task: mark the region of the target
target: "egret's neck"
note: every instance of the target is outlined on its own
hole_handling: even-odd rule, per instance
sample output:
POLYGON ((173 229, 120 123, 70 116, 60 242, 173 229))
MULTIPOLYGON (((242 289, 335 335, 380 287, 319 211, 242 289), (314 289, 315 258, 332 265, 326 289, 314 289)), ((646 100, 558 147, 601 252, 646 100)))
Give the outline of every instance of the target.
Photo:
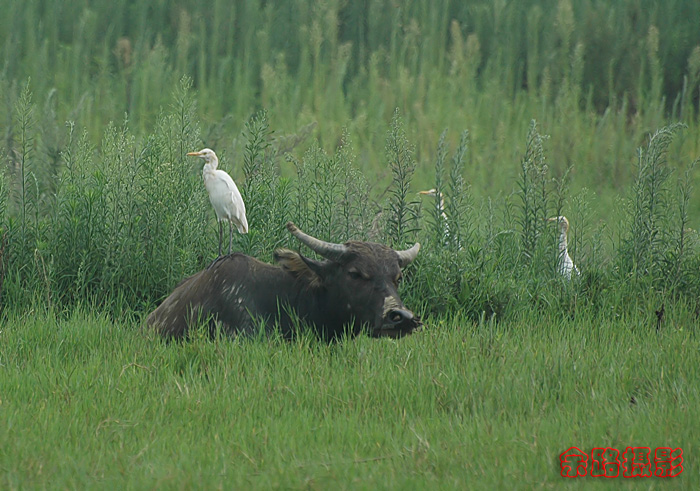
POLYGON ((439 210, 438 210, 441 216, 446 220, 447 216, 445 212, 445 203, 441 192, 436 195, 439 197, 439 210))
POLYGON ((566 230, 562 230, 561 232, 560 230, 559 243, 559 251, 562 252, 567 250, 567 232, 566 230))
POLYGON ((203 168, 203 176, 205 176, 212 173, 216 170, 218 166, 218 162, 215 160, 213 160, 209 162, 206 162, 203 168))

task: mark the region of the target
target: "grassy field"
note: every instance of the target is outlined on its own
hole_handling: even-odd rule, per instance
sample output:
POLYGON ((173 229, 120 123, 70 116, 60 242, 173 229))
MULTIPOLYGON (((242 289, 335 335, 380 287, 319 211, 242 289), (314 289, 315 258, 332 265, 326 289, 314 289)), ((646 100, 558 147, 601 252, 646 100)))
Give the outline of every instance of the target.
MULTIPOLYGON (((328 346, 306 338, 294 342, 197 339, 187 343, 167 345, 135 329, 134 321, 111 322, 102 316, 77 311, 61 322, 53 314, 33 313, 8 320, 0 332, 1 402, 0 484, 2 488, 236 488, 245 487, 324 488, 337 485, 362 488, 557 488, 566 482, 560 477, 559 454, 574 445, 586 451, 598 446, 682 447, 686 470, 674 479, 643 481, 644 486, 692 487, 698 476, 694 458, 697 453, 700 347, 695 329, 689 329, 692 314, 680 307, 670 310, 662 330, 655 332, 653 319, 644 312, 604 323, 584 315, 574 320, 532 314, 506 324, 473 324, 458 317, 429 321, 425 332, 400 341, 363 339, 328 346)), ((640 481, 618 478, 615 485, 639 487, 640 481)), ((585 476, 586 486, 611 484, 585 476)))
MULTIPOLYGON (((0 156, 0 488, 434 488, 558 487, 572 483, 560 476, 559 455, 570 447, 682 447, 686 471, 675 480, 615 480, 616 485, 692 488, 699 475, 695 460, 700 393, 698 323, 700 316, 700 165, 700 18, 695 0, 597 2, 592 0, 415 0, 411 2, 310 0, 234 2, 181 0, 155 5, 133 0, 74 2, 5 0, 0 25, 0 156), (397 341, 360 338, 327 345, 309 337, 292 341, 195 339, 168 345, 141 329, 145 316, 185 277, 206 266, 216 256, 216 222, 201 180, 201 162, 184 154, 211 146, 238 184, 246 204, 250 234, 234 236, 234 248, 268 262, 275 247, 299 248, 283 226, 289 220, 324 241, 371 240, 398 247, 423 244, 418 258, 405 271, 400 298, 426 322, 423 333, 397 341), (569 252, 581 273, 568 281, 558 273, 557 228, 545 220, 559 214, 570 218, 569 252), (416 193, 434 186, 444 195, 446 205, 416 193)), ((609 486, 587 476, 584 486, 609 486)))

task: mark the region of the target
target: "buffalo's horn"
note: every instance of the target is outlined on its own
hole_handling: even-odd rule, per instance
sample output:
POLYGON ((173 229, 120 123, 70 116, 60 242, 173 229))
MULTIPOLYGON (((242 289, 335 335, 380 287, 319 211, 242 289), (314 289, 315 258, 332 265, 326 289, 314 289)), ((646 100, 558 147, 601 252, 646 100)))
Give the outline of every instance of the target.
POLYGON ((403 268, 412 262, 416 258, 420 248, 420 243, 415 243, 410 249, 398 251, 395 251, 399 258, 399 264, 400 268, 403 268))
POLYGON ((347 248, 345 245, 326 242, 310 236, 301 231, 295 224, 290 221, 285 224, 290 233, 295 236, 298 240, 323 257, 333 261, 339 261, 347 252, 347 248))

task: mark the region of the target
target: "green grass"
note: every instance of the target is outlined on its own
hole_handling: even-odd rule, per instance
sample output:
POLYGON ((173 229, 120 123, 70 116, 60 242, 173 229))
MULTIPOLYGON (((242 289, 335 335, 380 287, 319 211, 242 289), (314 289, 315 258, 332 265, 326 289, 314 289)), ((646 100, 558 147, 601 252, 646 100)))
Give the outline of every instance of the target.
MULTIPOLYGON (((248 487, 322 488, 340 483, 353 488, 439 487, 443 488, 558 487, 566 482, 559 475, 558 455, 573 445, 588 451, 593 447, 668 446, 684 448, 685 472, 672 483, 687 488, 699 477, 692 457, 697 453, 700 347, 695 331, 687 328, 693 315, 680 308, 667 312, 667 321, 658 333, 654 331, 655 316, 647 312, 616 321, 598 322, 584 316, 573 321, 545 316, 526 316, 507 325, 473 324, 458 318, 427 321, 425 332, 399 341, 362 338, 329 346, 307 338, 296 341, 206 340, 166 344, 136 329, 139 320, 113 321, 78 310, 64 321, 43 312, 9 319, 0 332, 0 417, 0 488, 55 488, 185 488, 248 487)), ((638 485, 618 479, 615 484, 638 485)))
MULTIPOLYGON (((241 2, 179 0, 156 6, 134 0, 76 3, 8 0, 0 24, 0 156, 0 313, 0 488, 334 488, 447 488, 560 487, 558 455, 569 447, 683 447, 687 470, 672 482, 645 481, 646 486, 692 487, 699 476, 692 456, 697 453, 700 281, 700 196, 696 191, 699 168, 700 21, 695 0, 619 1, 568 0, 363 2, 256 0, 241 2), (182 278, 206 266, 215 255, 216 224, 201 181, 201 164, 185 158, 185 152, 211 146, 238 184, 247 206, 250 234, 235 237, 235 249, 269 262, 276 247, 299 247, 283 228, 287 219, 325 241, 371 240, 403 247, 421 241, 421 253, 405 274, 400 297, 427 322, 424 333, 398 341, 357 338, 328 346, 308 337, 296 341, 199 339, 167 345, 140 329, 142 320, 182 278), (572 222, 568 248, 582 274, 568 283, 557 274, 556 231, 542 219, 562 213, 572 222), (416 191, 433 187, 445 194, 446 224, 435 201, 419 198, 416 191)), ((614 483, 632 487, 641 483, 620 478, 614 483)), ((584 485, 608 486, 586 477, 584 485)))

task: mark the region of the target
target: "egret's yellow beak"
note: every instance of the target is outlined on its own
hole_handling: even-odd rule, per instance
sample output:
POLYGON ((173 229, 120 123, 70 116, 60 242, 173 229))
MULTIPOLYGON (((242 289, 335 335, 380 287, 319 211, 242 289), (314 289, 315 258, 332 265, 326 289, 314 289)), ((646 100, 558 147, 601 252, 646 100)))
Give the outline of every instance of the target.
POLYGON ((201 152, 189 152, 185 155, 190 156, 200 156, 201 154, 201 152))

